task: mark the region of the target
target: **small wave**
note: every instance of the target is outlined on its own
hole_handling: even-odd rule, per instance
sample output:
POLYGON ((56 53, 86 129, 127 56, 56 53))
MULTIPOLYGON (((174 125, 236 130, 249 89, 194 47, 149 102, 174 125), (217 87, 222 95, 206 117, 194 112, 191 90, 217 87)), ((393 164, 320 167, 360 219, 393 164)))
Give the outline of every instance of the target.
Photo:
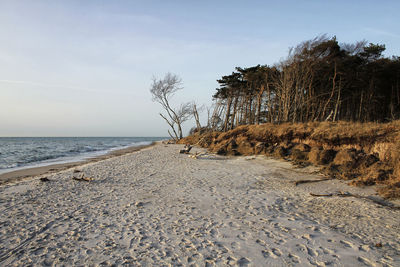
POLYGON ((53 154, 55 155, 50 155, 32 156, 24 157, 20 159, 17 163, 18 164, 22 166, 23 165, 29 163, 31 163, 45 161, 60 158, 64 157, 67 155, 65 154, 53 154))
POLYGON ((79 153, 94 152, 103 150, 105 149, 100 148, 96 148, 88 146, 84 146, 86 147, 79 147, 73 148, 67 151, 70 153, 79 153))
POLYGON ((0 169, 9 169, 19 167, 20 165, 16 163, 11 164, 5 165, 0 164, 0 169))

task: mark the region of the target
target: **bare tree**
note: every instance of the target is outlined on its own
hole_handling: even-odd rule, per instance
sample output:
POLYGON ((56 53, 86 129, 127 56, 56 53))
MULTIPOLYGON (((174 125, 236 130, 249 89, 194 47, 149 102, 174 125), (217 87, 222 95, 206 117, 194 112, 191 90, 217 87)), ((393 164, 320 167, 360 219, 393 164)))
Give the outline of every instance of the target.
POLYGON ((175 109, 170 106, 170 100, 173 95, 179 90, 183 89, 182 85, 182 81, 180 77, 175 74, 167 73, 163 79, 158 79, 154 77, 152 80, 150 91, 152 95, 152 101, 160 103, 166 112, 166 115, 161 113, 160 112, 160 116, 165 120, 172 130, 173 134, 168 130, 169 135, 176 140, 183 138, 182 123, 190 119, 192 115, 192 103, 187 103, 181 104, 179 108, 175 109))
POLYGON ((180 140, 183 136, 182 127, 182 123, 190 119, 193 115, 193 111, 192 104, 189 102, 179 105, 181 106, 176 110, 175 111, 176 116, 174 119, 174 120, 177 125, 178 129, 178 134, 180 140))
POLYGON ((204 106, 197 107, 196 103, 194 102, 193 101, 192 106, 193 111, 192 109, 193 116, 195 120, 196 124, 196 129, 198 134, 200 134, 201 128, 202 128, 201 125, 199 116, 199 112, 202 112, 204 110, 204 106))

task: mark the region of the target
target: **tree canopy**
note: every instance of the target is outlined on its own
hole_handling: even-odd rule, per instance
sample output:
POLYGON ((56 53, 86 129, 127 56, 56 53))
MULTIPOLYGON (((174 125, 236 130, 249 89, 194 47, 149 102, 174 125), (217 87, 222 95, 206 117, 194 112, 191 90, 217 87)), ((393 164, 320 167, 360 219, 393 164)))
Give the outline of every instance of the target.
POLYGON ((228 130, 242 124, 257 124, 267 122, 278 123, 285 122, 336 121, 340 120, 365 122, 370 121, 384 122, 400 118, 400 58, 395 56, 391 57, 384 57, 385 45, 368 43, 363 41, 352 44, 340 44, 335 37, 328 38, 324 35, 301 43, 290 50, 286 58, 274 66, 262 65, 245 68, 238 67, 229 75, 223 76, 217 81, 220 85, 213 97, 216 103, 211 125, 222 130, 228 130))

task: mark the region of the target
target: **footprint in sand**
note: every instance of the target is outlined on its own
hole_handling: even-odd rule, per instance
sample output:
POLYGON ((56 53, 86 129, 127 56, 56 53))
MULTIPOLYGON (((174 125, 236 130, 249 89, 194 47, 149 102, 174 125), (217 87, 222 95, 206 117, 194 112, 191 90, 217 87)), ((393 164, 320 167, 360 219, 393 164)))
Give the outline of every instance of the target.
POLYGON ((264 257, 264 258, 268 258, 270 255, 268 251, 264 250, 261 251, 261 252, 264 257))
POLYGON ((265 257, 263 258, 268 258, 270 257, 276 259, 282 255, 280 251, 274 248, 270 251, 267 250, 263 250, 261 251, 263 256, 265 257))
POLYGON ((358 261, 368 266, 376 266, 376 265, 366 258, 360 256, 359 258, 358 256, 358 261))
POLYGON ((36 255, 41 255, 45 253, 46 253, 47 249, 44 248, 44 247, 40 247, 36 249, 32 252, 36 255))
POLYGON ((219 233, 216 229, 212 229, 211 228, 210 233, 212 237, 216 237, 220 234, 219 233))
POLYGON ((276 248, 272 248, 271 251, 273 254, 274 255, 277 257, 283 256, 282 255, 282 254, 280 250, 276 248))
POLYGON ((187 261, 190 265, 191 264, 195 262, 195 259, 194 258, 189 256, 188 258, 187 256, 187 261))
POLYGON ((290 260, 294 263, 300 263, 300 258, 296 255, 289 253, 288 256, 290 260))
POLYGON ((257 238, 256 243, 261 245, 266 246, 266 242, 260 239, 258 239, 257 238))
POLYGON ((340 243, 344 245, 346 247, 350 248, 354 248, 354 245, 351 243, 347 241, 341 240, 340 243))
POLYGON ((247 258, 243 257, 241 259, 237 261, 238 266, 245 267, 245 266, 249 266, 251 262, 247 258))
POLYGON ((235 222, 229 222, 229 226, 232 227, 239 228, 239 224, 238 224, 235 222))
POLYGON ((232 242, 231 245, 232 249, 240 249, 241 247, 239 243, 237 242, 232 242))
POLYGON ((228 253, 229 251, 229 249, 222 244, 218 242, 214 243, 216 244, 218 248, 221 253, 228 253))
POLYGON ((300 251, 307 254, 312 257, 316 257, 320 254, 317 251, 309 247, 302 244, 297 244, 296 247, 298 247, 298 251, 300 251))
POLYGON ((359 246, 359 249, 360 251, 369 252, 371 248, 370 247, 369 245, 363 245, 359 246))
POLYGON ((137 236, 133 237, 130 241, 129 248, 132 249, 134 247, 136 247, 140 240, 139 237, 135 237, 137 236))
POLYGON ((312 257, 317 257, 319 254, 317 251, 309 247, 306 247, 308 255, 310 255, 312 257))
POLYGON ((327 255, 330 254, 334 254, 335 252, 336 251, 327 248, 321 247, 318 248, 323 252, 323 253, 327 255))
POLYGON ((307 247, 305 245, 301 244, 296 244, 297 250, 301 252, 306 253, 307 251, 307 247))
POLYGON ((245 241, 246 240, 247 240, 250 235, 248 232, 243 232, 239 234, 236 236, 240 239, 245 241))
MULTIPOLYGON (((317 261, 310 259, 309 262, 310 264, 316 266, 321 267, 325 267, 326 265, 326 263, 324 262, 317 261)), ((330 266, 330 263, 329 264, 330 266)))
POLYGON ((273 233, 265 230, 262 231, 266 234, 267 237, 271 239, 275 239, 276 237, 273 233))

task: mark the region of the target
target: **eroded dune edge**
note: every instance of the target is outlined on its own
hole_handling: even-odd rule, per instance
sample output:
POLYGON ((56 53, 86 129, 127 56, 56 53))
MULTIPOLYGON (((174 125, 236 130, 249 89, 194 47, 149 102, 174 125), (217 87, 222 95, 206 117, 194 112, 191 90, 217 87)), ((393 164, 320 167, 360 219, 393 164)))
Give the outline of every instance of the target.
POLYGON ((400 121, 393 121, 389 123, 362 123, 342 121, 338 122, 319 122, 274 124, 268 123, 257 125, 242 125, 226 132, 204 131, 198 132, 181 140, 180 143, 187 143, 196 144, 222 155, 265 155, 277 158, 283 158, 301 166, 306 166, 311 164, 323 167, 322 171, 329 176, 347 181, 353 186, 376 186, 379 194, 384 197, 390 199, 400 198, 400 121))

